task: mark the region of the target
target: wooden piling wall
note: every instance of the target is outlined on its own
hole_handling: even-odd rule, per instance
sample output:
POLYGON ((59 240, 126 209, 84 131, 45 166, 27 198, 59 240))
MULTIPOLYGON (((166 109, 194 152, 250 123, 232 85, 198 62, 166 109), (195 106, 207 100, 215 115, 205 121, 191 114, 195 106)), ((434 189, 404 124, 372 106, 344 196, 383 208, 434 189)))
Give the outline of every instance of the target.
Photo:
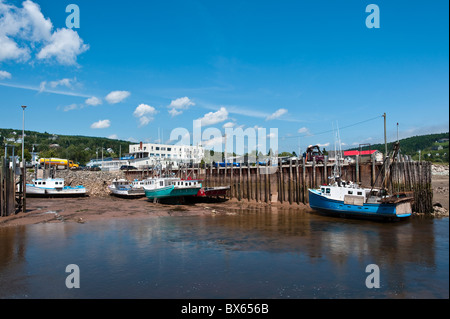
MULTIPOLYGON (((306 164, 300 160, 277 166, 258 166, 191 168, 180 171, 174 170, 175 175, 183 178, 188 177, 202 179, 203 187, 230 186, 228 197, 243 200, 251 200, 268 203, 272 202, 306 204, 308 203, 308 188, 315 188, 328 183, 330 177, 333 173, 333 163, 322 164, 310 163, 306 164)), ((390 172, 390 180, 388 184, 389 189, 393 191, 410 191, 414 193, 415 201, 413 207, 413 211, 427 213, 432 212, 431 163, 427 162, 408 162, 400 161, 392 164, 390 172)), ((344 164, 341 169, 342 179, 359 183, 363 187, 371 187, 380 188, 383 181, 382 164, 373 162, 344 164)), ((143 178, 152 175, 146 171, 130 171, 125 173, 128 179, 143 178)))
POLYGON ((0 217, 8 216, 14 214, 16 209, 15 198, 16 194, 15 193, 15 175, 13 170, 9 166, 9 162, 2 157, 0 160, 0 217))

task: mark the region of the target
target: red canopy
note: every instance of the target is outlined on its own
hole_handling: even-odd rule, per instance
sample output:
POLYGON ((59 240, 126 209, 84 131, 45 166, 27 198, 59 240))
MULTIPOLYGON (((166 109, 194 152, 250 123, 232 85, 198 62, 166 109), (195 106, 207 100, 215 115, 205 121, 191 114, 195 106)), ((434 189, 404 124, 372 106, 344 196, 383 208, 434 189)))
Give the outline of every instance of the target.
POLYGON ((348 156, 365 155, 371 155, 377 151, 378 150, 369 150, 361 151, 361 152, 357 150, 354 150, 350 151, 344 151, 344 156, 348 156))

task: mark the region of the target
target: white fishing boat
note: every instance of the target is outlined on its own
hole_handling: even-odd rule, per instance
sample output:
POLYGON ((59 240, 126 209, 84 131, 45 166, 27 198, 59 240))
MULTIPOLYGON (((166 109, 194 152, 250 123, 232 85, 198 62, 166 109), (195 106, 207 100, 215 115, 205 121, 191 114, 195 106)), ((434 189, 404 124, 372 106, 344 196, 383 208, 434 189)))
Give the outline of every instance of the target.
POLYGON ((31 184, 26 184, 26 195, 37 196, 84 196, 87 192, 85 187, 81 185, 75 186, 65 186, 64 178, 48 178, 44 179, 33 179, 31 184))
POLYGON ((145 191, 143 186, 150 183, 146 180, 141 181, 135 180, 131 182, 125 179, 114 179, 111 185, 107 186, 113 195, 120 197, 134 198, 141 197, 145 196, 145 191))

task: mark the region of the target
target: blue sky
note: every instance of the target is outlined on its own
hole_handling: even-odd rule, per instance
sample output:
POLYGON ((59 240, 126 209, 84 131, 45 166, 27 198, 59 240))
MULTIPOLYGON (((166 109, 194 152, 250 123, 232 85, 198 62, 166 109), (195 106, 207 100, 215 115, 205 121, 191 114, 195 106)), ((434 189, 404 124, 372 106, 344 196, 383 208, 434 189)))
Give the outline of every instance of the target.
POLYGON ((363 143, 383 142, 383 112, 387 113, 388 141, 396 138, 398 121, 400 137, 448 131, 449 103, 449 36, 448 1, 290 1, 129 1, 12 1, 0 0, 0 127, 20 129, 22 125, 22 105, 26 105, 26 129, 59 134, 97 136, 136 141, 167 141, 173 128, 182 127, 192 131, 193 120, 204 119, 204 124, 222 130, 226 127, 243 128, 278 128, 279 151, 297 151, 311 144, 320 144, 329 149, 334 148, 333 128, 340 127, 340 136, 345 148, 363 143), (367 28, 365 7, 371 3, 377 4, 380 11, 380 28, 367 28), (66 6, 76 2, 80 11, 80 28, 68 28, 66 6))

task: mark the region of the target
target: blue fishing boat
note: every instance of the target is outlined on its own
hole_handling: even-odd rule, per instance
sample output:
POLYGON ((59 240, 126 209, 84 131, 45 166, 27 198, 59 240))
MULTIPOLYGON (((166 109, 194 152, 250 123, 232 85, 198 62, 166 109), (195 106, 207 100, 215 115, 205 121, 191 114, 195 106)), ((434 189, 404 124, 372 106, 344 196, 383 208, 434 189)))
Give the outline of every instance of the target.
POLYGON ((351 183, 341 182, 340 185, 330 185, 322 186, 318 189, 309 189, 309 204, 312 209, 322 212, 340 215, 346 215, 358 217, 399 219, 411 216, 412 212, 411 204, 412 198, 407 196, 407 194, 399 194, 391 196, 376 196, 377 190, 361 188, 351 183))
MULTIPOLYGON (((336 214, 342 216, 350 216, 366 218, 379 218, 395 220, 409 217, 412 213, 412 205, 413 197, 405 193, 400 193, 388 195, 387 189, 363 188, 358 185, 351 182, 342 180, 341 167, 340 140, 338 132, 339 149, 335 150, 336 158, 333 173, 329 185, 323 185, 318 189, 308 189, 310 207, 317 211, 330 214, 336 214)), ((385 159, 383 165, 383 169, 379 172, 374 184, 375 185, 379 176, 382 171, 384 172, 384 178, 380 185, 385 185, 384 181, 388 179, 390 162, 385 159)), ((399 142, 393 144, 392 161, 396 159, 399 149, 399 142)))

